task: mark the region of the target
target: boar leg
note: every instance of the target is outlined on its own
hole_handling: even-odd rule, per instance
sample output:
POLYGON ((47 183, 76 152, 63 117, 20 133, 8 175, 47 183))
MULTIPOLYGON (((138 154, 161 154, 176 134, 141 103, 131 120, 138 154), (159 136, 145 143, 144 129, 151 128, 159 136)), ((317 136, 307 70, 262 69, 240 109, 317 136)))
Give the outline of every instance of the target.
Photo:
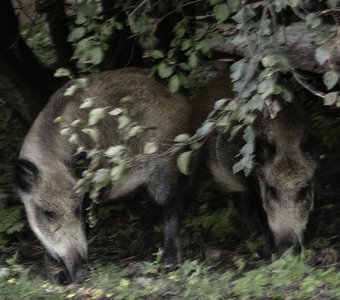
POLYGON ((181 205, 178 200, 172 198, 170 202, 163 207, 164 219, 164 254, 163 261, 167 264, 174 265, 178 264, 181 260, 181 246, 179 237, 179 233, 181 225, 183 211, 181 205))
POLYGON ((148 188, 156 203, 162 206, 164 217, 164 251, 163 260, 165 264, 175 265, 181 261, 181 248, 179 234, 183 212, 181 197, 182 193, 178 193, 178 171, 175 166, 166 165, 166 166, 157 167, 148 180, 148 188))
POLYGON ((275 249, 275 245, 272 234, 269 228, 266 214, 261 205, 261 199, 258 198, 254 192, 247 192, 243 194, 242 193, 234 203, 236 209, 240 217, 242 224, 244 224, 244 229, 248 232, 251 238, 256 238, 262 236, 264 237, 264 243, 262 251, 262 256, 265 258, 270 258, 275 249))

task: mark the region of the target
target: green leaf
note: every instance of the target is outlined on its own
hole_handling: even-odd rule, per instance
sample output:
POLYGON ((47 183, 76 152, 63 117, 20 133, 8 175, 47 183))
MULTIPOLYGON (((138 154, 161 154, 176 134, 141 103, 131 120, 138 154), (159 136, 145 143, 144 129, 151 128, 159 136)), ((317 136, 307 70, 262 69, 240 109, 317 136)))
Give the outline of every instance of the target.
POLYGON ((261 59, 262 65, 265 67, 271 67, 278 66, 284 68, 288 66, 288 62, 287 58, 281 55, 275 54, 270 54, 272 55, 267 55, 261 59))
POLYGON ((232 82, 235 82, 241 79, 246 73, 249 67, 249 62, 248 62, 244 59, 242 59, 232 64, 230 68, 231 72, 230 77, 231 75, 232 82))
MULTIPOLYGON (((7 234, 11 234, 22 229, 24 224, 21 222, 23 217, 23 213, 22 208, 21 206, 13 206, 11 207, 2 207, 0 211, 0 235, 1 235, 6 232, 7 234)), ((13 262, 11 262, 12 259, 7 259, 6 262, 11 265, 14 265, 16 260, 16 254, 13 258, 13 262)), ((1 246, 3 246, 2 242, 1 244, 0 242, 1 246)))
POLYGON ((264 101, 261 98, 259 94, 255 94, 248 102, 247 105, 250 111, 252 111, 257 110, 262 111, 264 105, 264 101))
POLYGON ((122 30, 124 27, 124 25, 120 22, 115 22, 115 24, 114 24, 116 29, 118 30, 122 30))
POLYGON ((247 6, 244 7, 238 11, 238 13, 233 16, 232 19, 238 23, 246 23, 250 21, 250 20, 256 16, 255 11, 251 8, 247 6))
POLYGON ((302 0, 286 0, 287 4, 292 7, 295 7, 299 5, 301 1, 302 0))
POLYGON ((152 58, 157 59, 163 58, 164 57, 164 53, 162 51, 158 50, 152 50, 150 54, 152 58))
POLYGON ((55 77, 67 77, 71 78, 72 77, 71 72, 69 69, 63 68, 58 68, 54 74, 55 77))
POLYGON ((83 132, 88 135, 89 135, 92 140, 97 143, 99 140, 99 133, 97 129, 95 128, 84 128, 86 129, 82 129, 82 133, 83 132))
POLYGON ((196 53, 194 52, 190 54, 188 60, 188 65, 193 69, 197 67, 198 63, 198 58, 196 53))
POLYGON ((147 142, 145 145, 143 150, 144 154, 152 154, 156 152, 157 152, 158 148, 159 148, 157 144, 153 142, 147 142))
POLYGON ((173 73, 173 69, 170 67, 165 63, 161 63, 158 67, 158 75, 162 78, 166 78, 170 77, 173 73))
POLYGON ((333 92, 326 94, 324 98, 324 105, 333 106, 333 105, 337 105, 340 100, 340 97, 338 92, 333 92))
POLYGON ((190 135, 185 133, 183 134, 181 134, 175 137, 174 141, 180 143, 186 142, 190 140, 190 135))
POLYGON ((231 11, 235 11, 238 10, 241 4, 241 1, 239 0, 228 0, 227 3, 231 11))
POLYGON ((332 70, 327 72, 323 75, 323 80, 329 91, 331 89, 338 83, 339 79, 339 74, 335 71, 332 70))
POLYGON ((140 133, 143 132, 144 128, 143 126, 138 125, 131 127, 131 128, 128 133, 128 137, 130 138, 134 137, 140 133))
POLYGON ((191 40, 187 39, 185 40, 183 40, 181 44, 181 50, 184 51, 188 50, 191 46, 191 40))
POLYGON ((180 82, 179 77, 176 73, 176 75, 174 75, 170 78, 168 87, 169 87, 170 92, 174 93, 178 91, 180 86, 180 82))
POLYGON ((282 88, 281 93, 281 95, 286 102, 290 102, 291 103, 293 99, 293 96, 291 91, 290 91, 286 88, 282 88))
POLYGON ((125 148, 124 146, 120 145, 116 146, 112 146, 108 148, 105 152, 105 154, 106 156, 113 157, 122 152, 125 148))
MULTIPOLYGON (((244 131, 243 138, 247 143, 249 143, 253 142, 255 138, 255 134, 251 126, 247 126, 244 131)), ((250 154, 254 151, 252 151, 248 154, 250 154)))
POLYGON ((227 115, 217 121, 216 126, 218 129, 222 130, 223 133, 227 132, 229 129, 231 125, 231 123, 229 115, 227 115))
POLYGON ((69 36, 68 36, 67 40, 70 42, 76 41, 82 38, 86 33, 86 28, 84 27, 78 27, 76 28, 70 32, 69 36))
POLYGON ((122 104, 129 104, 133 102, 133 97, 131 95, 127 95, 123 97, 118 101, 122 104))
POLYGON ((124 128, 129 124, 131 123, 131 119, 127 116, 126 115, 122 115, 118 117, 118 124, 119 122, 118 129, 120 130, 124 128))
POLYGON ((78 88, 77 85, 70 85, 72 86, 68 87, 64 93, 64 96, 73 96, 78 88))
POLYGON ((100 27, 100 32, 103 38, 107 38, 111 35, 113 31, 113 27, 114 25, 109 22, 113 20, 111 19, 113 18, 109 19, 100 27))
POLYGON ((88 83, 88 79, 86 78, 80 78, 76 80, 77 87, 79 88, 83 88, 87 87, 88 83))
POLYGON ((330 58, 330 54, 328 50, 325 46, 321 46, 317 48, 315 52, 315 58, 320 65, 322 65, 330 58))
POLYGON ((105 168, 101 168, 96 171, 92 180, 92 182, 96 183, 97 187, 103 187, 107 186, 110 181, 110 170, 105 168))
POLYGON ((182 36, 184 36, 186 32, 186 28, 184 26, 182 27, 177 27, 176 30, 176 38, 180 39, 184 37, 182 36))
POLYGON ((158 38, 154 35, 151 35, 149 32, 149 35, 143 35, 139 36, 139 42, 145 50, 146 49, 154 49, 156 46, 158 42, 158 38))
POLYGON ((326 2, 328 7, 331 8, 336 8, 339 4, 339 0, 327 0, 326 2))
POLYGON ((236 125, 232 127, 230 134, 230 139, 231 139, 242 129, 243 125, 236 125))
POLYGON ((196 48, 197 50, 201 50, 201 52, 205 55, 209 55, 210 53, 211 47, 212 49, 212 44, 211 40, 207 39, 204 39, 202 40, 197 44, 196 48))
POLYGON ((80 127, 81 124, 82 126, 83 121, 82 123, 82 119, 77 119, 71 123, 71 126, 74 127, 80 127))
POLYGON ((252 162, 253 162, 251 157, 245 157, 240 160, 240 161, 233 165, 233 174, 235 174, 243 170, 243 171, 247 177, 252 169, 252 162))
POLYGON ((205 121, 201 127, 197 129, 196 134, 200 136, 204 136, 210 133, 215 123, 211 121, 205 121))
POLYGON ((228 18, 230 13, 229 8, 227 4, 223 3, 224 4, 219 4, 215 5, 213 9, 213 13, 216 19, 219 23, 223 22, 228 18))
POLYGON ((210 5, 215 5, 221 2, 221 0, 209 0, 210 5))
POLYGON ((226 99, 219 99, 221 100, 217 100, 214 105, 214 110, 219 110, 225 105, 228 100, 226 99))
POLYGON ((241 259, 240 257, 237 261, 236 259, 235 266, 236 266, 238 271, 241 271, 245 268, 246 264, 245 260, 241 257, 241 259))
POLYGON ((56 117, 53 121, 53 123, 58 124, 62 123, 63 119, 62 120, 62 116, 60 116, 56 117))
POLYGON ((79 25, 84 24, 87 20, 85 16, 81 14, 77 14, 77 19, 76 17, 75 23, 79 25))
POLYGON ((92 0, 88 1, 84 1, 79 4, 78 5, 77 10, 77 14, 79 14, 83 16, 88 16, 90 17, 96 14, 97 6, 96 2, 92 0))
POLYGON ((90 190, 91 185, 90 184, 90 180, 86 178, 82 178, 78 180, 74 188, 76 192, 76 194, 81 195, 85 194, 86 193, 90 190))
POLYGON ((123 109, 121 108, 116 108, 109 112, 110 115, 115 116, 119 115, 123 113, 123 109))
POLYGON ((61 136, 70 137, 72 133, 73 132, 71 128, 64 128, 60 130, 60 134, 61 136))
POLYGON ((307 15, 305 20, 306 20, 307 25, 308 25, 313 29, 317 27, 321 24, 321 19, 314 14, 315 13, 311 13, 307 15))
POLYGON ((326 43, 329 39, 331 35, 331 30, 332 26, 323 24, 318 28, 319 29, 314 31, 314 36, 313 40, 316 45, 322 45, 326 43))
POLYGON ((82 104, 78 107, 81 109, 88 108, 92 107, 94 103, 93 104, 94 97, 90 97, 83 99, 82 104))
POLYGON ((186 175, 190 174, 189 173, 190 159, 192 154, 192 150, 188 151, 187 151, 180 154, 177 159, 177 167, 179 168, 180 172, 186 175))
POLYGON ((88 54, 93 64, 96 65, 100 64, 103 61, 104 57, 104 52, 102 48, 98 46, 94 47, 88 51, 88 54))
POLYGON ((72 133, 72 135, 68 138, 70 139, 68 139, 70 143, 77 144, 79 144, 80 143, 79 138, 77 133, 72 133))
POLYGON ((91 110, 89 114, 89 119, 88 124, 91 126, 96 124, 102 119, 106 116, 107 112, 107 108, 97 108, 92 110, 91 110))
POLYGON ((123 175, 125 170, 126 170, 126 164, 123 162, 121 162, 121 163, 113 168, 112 168, 110 176, 112 181, 116 181, 120 180, 123 175))

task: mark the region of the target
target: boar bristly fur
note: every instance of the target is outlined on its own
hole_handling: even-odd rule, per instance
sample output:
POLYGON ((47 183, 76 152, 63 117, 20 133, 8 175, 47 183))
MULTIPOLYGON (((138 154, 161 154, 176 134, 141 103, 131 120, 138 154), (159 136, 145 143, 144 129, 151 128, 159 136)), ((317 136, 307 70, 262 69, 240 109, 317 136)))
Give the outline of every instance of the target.
MULTIPOLYGON (((53 95, 47 105, 39 115, 26 137, 20 153, 16 176, 18 193, 23 201, 30 226, 46 250, 46 265, 49 270, 55 262, 64 268, 66 272, 56 279, 65 278, 69 282, 80 282, 86 277, 87 245, 83 216, 81 211, 83 199, 75 193, 74 188, 77 178, 73 161, 75 157, 76 147, 60 134, 60 125, 53 122, 56 117, 61 116, 63 121, 68 124, 77 119, 87 120, 89 110, 78 108, 84 98, 94 97, 95 107, 121 107, 120 100, 128 95, 132 98, 131 115, 137 118, 140 125, 151 129, 146 131, 140 136, 125 142, 117 132, 117 122, 111 115, 97 123, 100 143, 104 147, 122 144, 142 152, 146 142, 154 141, 160 145, 158 152, 163 151, 165 146, 179 134, 189 131, 189 120, 190 110, 186 99, 178 94, 172 94, 161 84, 141 70, 133 69, 124 69, 93 74, 88 76, 88 84, 86 88, 78 90, 73 96, 64 96, 66 88, 72 85, 71 81, 53 95)), ((178 184, 179 172, 176 166, 176 157, 171 155, 164 158, 152 160, 127 172, 121 179, 111 184, 108 193, 110 199, 125 195, 144 183, 155 201, 164 207, 165 217, 164 244, 164 258, 167 263, 177 263, 180 259, 180 244, 178 236, 181 212, 180 195, 178 184)), ((91 141, 85 134, 80 136, 82 143, 89 147, 93 146, 91 141)))
MULTIPOLYGON (((263 233, 267 242, 267 256, 274 250, 280 255, 291 246, 298 250, 314 202, 313 181, 316 163, 308 145, 310 133, 308 129, 308 122, 303 110, 296 99, 293 104, 281 102, 281 109, 275 118, 271 117, 266 106, 258 116, 253 126, 255 134, 255 163, 252 173, 246 178, 242 172, 233 175, 232 167, 240 158, 236 156, 244 143, 240 136, 231 139, 228 133, 216 133, 212 134, 204 150, 207 167, 217 182, 228 190, 243 195, 234 203, 241 216, 242 222, 255 234, 263 233)), ((192 98, 194 126, 198 126, 212 109, 215 101, 224 98, 234 98, 227 70, 215 78, 192 98)))

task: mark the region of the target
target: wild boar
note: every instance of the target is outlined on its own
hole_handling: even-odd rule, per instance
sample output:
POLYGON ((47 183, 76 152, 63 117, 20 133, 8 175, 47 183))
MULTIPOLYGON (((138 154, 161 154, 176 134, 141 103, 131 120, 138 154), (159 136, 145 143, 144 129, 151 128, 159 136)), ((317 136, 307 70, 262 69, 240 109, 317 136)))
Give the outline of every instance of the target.
MULTIPOLYGON (((132 140, 134 148, 142 153, 146 142, 155 141, 159 146, 158 153, 162 152, 166 144, 173 140, 178 134, 189 131, 189 123, 190 107, 186 98, 178 94, 172 94, 161 84, 141 70, 135 69, 123 69, 89 75, 87 88, 79 90, 72 96, 64 96, 65 90, 73 83, 69 83, 54 94, 36 119, 25 139, 19 157, 16 175, 18 193, 25 207, 28 220, 31 228, 46 250, 46 265, 49 270, 56 263, 65 271, 57 276, 57 281, 80 282, 85 278, 88 247, 84 227, 82 212, 82 198, 75 193, 74 187, 77 180, 73 163, 76 147, 60 134, 60 126, 53 121, 59 116, 67 123, 80 119, 86 120, 89 112, 78 108, 84 98, 94 97, 96 107, 119 107, 121 98, 128 96, 133 99, 132 113, 138 120, 140 125, 150 129, 132 140)), ((144 183, 154 200, 164 208, 165 221, 164 232, 164 261, 176 264, 180 259, 180 242, 178 236, 181 214, 181 197, 178 186, 179 174, 176 164, 176 156, 169 156, 151 160, 131 170, 119 180, 112 183, 110 187, 110 198, 116 198, 132 191, 144 183)), ((110 146, 125 143, 117 133, 117 122, 108 117, 98 122, 99 138, 103 145, 110 146)), ((89 142, 84 135, 79 135, 85 145, 89 142)))
MULTIPOLYGON (((297 99, 294 103, 281 103, 282 107, 275 118, 272 119, 266 106, 252 126, 255 133, 255 163, 252 173, 246 178, 242 172, 233 175, 232 167, 238 160, 237 155, 244 142, 239 136, 229 140, 229 133, 212 134, 203 150, 204 154, 199 157, 206 157, 206 165, 215 180, 228 190, 242 195, 235 205, 241 216, 242 220, 254 235, 263 234, 266 240, 265 255, 269 255, 274 250, 280 255, 288 248, 292 246, 294 250, 298 251, 309 216, 313 208, 314 198, 313 182, 314 174, 317 164, 309 144, 311 140, 307 119, 297 99)), ((195 95, 191 99, 193 107, 192 113, 193 127, 197 128, 214 106, 215 101, 224 98, 233 98, 232 86, 227 69, 213 79, 195 95)))

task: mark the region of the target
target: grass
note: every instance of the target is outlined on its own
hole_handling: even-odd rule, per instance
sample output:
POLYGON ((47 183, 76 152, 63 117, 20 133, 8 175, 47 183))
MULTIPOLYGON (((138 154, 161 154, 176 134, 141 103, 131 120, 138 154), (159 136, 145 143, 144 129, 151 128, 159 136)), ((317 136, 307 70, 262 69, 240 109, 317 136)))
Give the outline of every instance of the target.
POLYGON ((32 277, 27 269, 15 263, 15 258, 6 262, 10 264, 6 275, 0 275, 0 283, 1 299, 117 299, 232 299, 340 299, 340 272, 331 267, 323 269, 314 267, 310 264, 312 256, 310 251, 306 251, 305 259, 293 256, 288 253, 281 258, 271 263, 264 263, 258 268, 251 270, 232 268, 227 270, 219 271, 210 266, 196 260, 192 261, 186 261, 175 271, 166 273, 161 271, 161 266, 157 260, 153 262, 135 262, 123 267, 112 264, 107 265, 95 264, 91 266, 90 277, 81 285, 60 286, 54 285, 38 277, 32 277))

